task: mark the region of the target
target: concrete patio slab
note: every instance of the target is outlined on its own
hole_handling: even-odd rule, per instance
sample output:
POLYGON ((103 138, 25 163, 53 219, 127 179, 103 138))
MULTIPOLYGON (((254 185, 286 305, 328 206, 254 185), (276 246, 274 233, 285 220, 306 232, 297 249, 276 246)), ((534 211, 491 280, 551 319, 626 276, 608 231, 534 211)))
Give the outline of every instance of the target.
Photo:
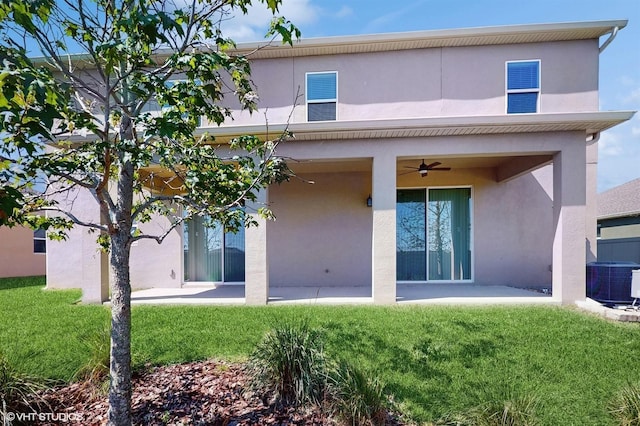
POLYGON ((625 308, 616 309, 605 306, 594 300, 588 298, 585 302, 576 302, 577 306, 582 309, 596 314, 608 319, 623 322, 640 322, 640 310, 625 308))
MULTIPOLYGON (((450 304, 454 305, 467 304, 553 304, 559 303, 547 294, 506 286, 485 286, 450 284, 405 285, 400 283, 397 287, 397 303, 402 304, 450 304)), ((196 304, 221 305, 245 305, 245 291, 243 285, 197 286, 188 285, 181 288, 157 288, 134 291, 132 295, 132 304, 156 304, 160 305, 175 304, 181 305, 196 304)), ((270 287, 269 304, 277 305, 284 304, 324 304, 328 305, 345 304, 373 304, 371 288, 362 286, 351 286, 347 287, 270 287)))

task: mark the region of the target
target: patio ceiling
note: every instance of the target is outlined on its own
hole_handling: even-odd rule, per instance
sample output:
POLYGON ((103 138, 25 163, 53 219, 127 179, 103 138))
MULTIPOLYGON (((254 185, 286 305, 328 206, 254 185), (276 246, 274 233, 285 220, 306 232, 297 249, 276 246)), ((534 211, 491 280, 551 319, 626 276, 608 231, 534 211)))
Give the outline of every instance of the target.
MULTIPOLYGON (((451 167, 453 172, 468 169, 495 169, 495 175, 498 182, 509 180, 543 166, 552 163, 553 157, 550 153, 541 155, 519 156, 425 156, 424 160, 428 162, 439 161, 443 163, 442 167, 451 167)), ((296 174, 331 173, 362 172, 371 173, 372 161, 369 157, 360 159, 333 159, 289 161, 289 165, 296 174)), ((412 167, 417 167, 424 158, 398 158, 396 169, 397 176, 404 174, 412 167)))

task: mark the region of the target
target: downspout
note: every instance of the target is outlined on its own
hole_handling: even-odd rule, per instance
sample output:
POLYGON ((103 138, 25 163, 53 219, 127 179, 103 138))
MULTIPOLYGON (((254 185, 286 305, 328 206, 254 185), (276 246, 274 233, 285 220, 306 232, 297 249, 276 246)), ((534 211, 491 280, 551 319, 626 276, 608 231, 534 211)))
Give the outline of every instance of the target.
POLYGON ((619 26, 615 26, 610 33, 609 37, 603 44, 599 49, 599 53, 602 53, 606 48, 615 38, 619 29, 619 26))
POLYGON ((587 145, 591 145, 599 141, 600 137, 600 132, 596 132, 589 134, 586 139, 587 145))

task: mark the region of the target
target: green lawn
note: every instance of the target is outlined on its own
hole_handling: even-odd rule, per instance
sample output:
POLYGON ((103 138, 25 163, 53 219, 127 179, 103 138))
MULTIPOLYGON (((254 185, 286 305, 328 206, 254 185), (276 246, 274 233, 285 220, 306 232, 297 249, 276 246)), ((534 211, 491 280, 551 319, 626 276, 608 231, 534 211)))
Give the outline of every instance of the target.
MULTIPOLYGON (((134 364, 182 362, 210 357, 237 360, 245 358, 266 330, 279 322, 303 319, 325 331, 329 355, 348 359, 383 380, 403 412, 419 422, 437 419, 445 413, 461 411, 502 394, 536 395, 540 401, 539 415, 545 425, 614 425, 606 410, 606 404, 612 394, 628 381, 640 382, 640 326, 636 324, 617 324, 568 308, 546 307, 454 307, 294 306, 266 307, 134 306, 132 339, 134 364)), ((25 372, 49 378, 68 380, 88 356, 88 350, 82 342, 83 336, 104 326, 109 318, 108 307, 79 305, 80 291, 43 291, 44 280, 40 278, 0 279, 0 351, 25 372)))

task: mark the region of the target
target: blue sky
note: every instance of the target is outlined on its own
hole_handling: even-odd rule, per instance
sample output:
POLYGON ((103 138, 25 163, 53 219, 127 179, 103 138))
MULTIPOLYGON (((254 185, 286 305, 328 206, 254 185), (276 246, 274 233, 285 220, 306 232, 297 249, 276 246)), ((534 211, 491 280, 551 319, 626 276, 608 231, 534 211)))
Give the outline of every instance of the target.
MULTIPOLYGON (((600 55, 600 110, 640 110, 640 0, 539 0, 514 4, 513 0, 408 0, 397 2, 377 0, 284 0, 280 11, 301 29, 304 38, 339 35, 347 35, 518 24, 625 19, 629 20, 627 27, 620 32, 612 44, 600 55)), ((598 188, 599 192, 640 177, 640 112, 631 121, 603 133, 600 140, 599 149, 598 188)), ((244 17, 237 17, 228 24, 227 33, 238 41, 259 41, 264 33, 264 24, 269 18, 262 8, 244 17)))

